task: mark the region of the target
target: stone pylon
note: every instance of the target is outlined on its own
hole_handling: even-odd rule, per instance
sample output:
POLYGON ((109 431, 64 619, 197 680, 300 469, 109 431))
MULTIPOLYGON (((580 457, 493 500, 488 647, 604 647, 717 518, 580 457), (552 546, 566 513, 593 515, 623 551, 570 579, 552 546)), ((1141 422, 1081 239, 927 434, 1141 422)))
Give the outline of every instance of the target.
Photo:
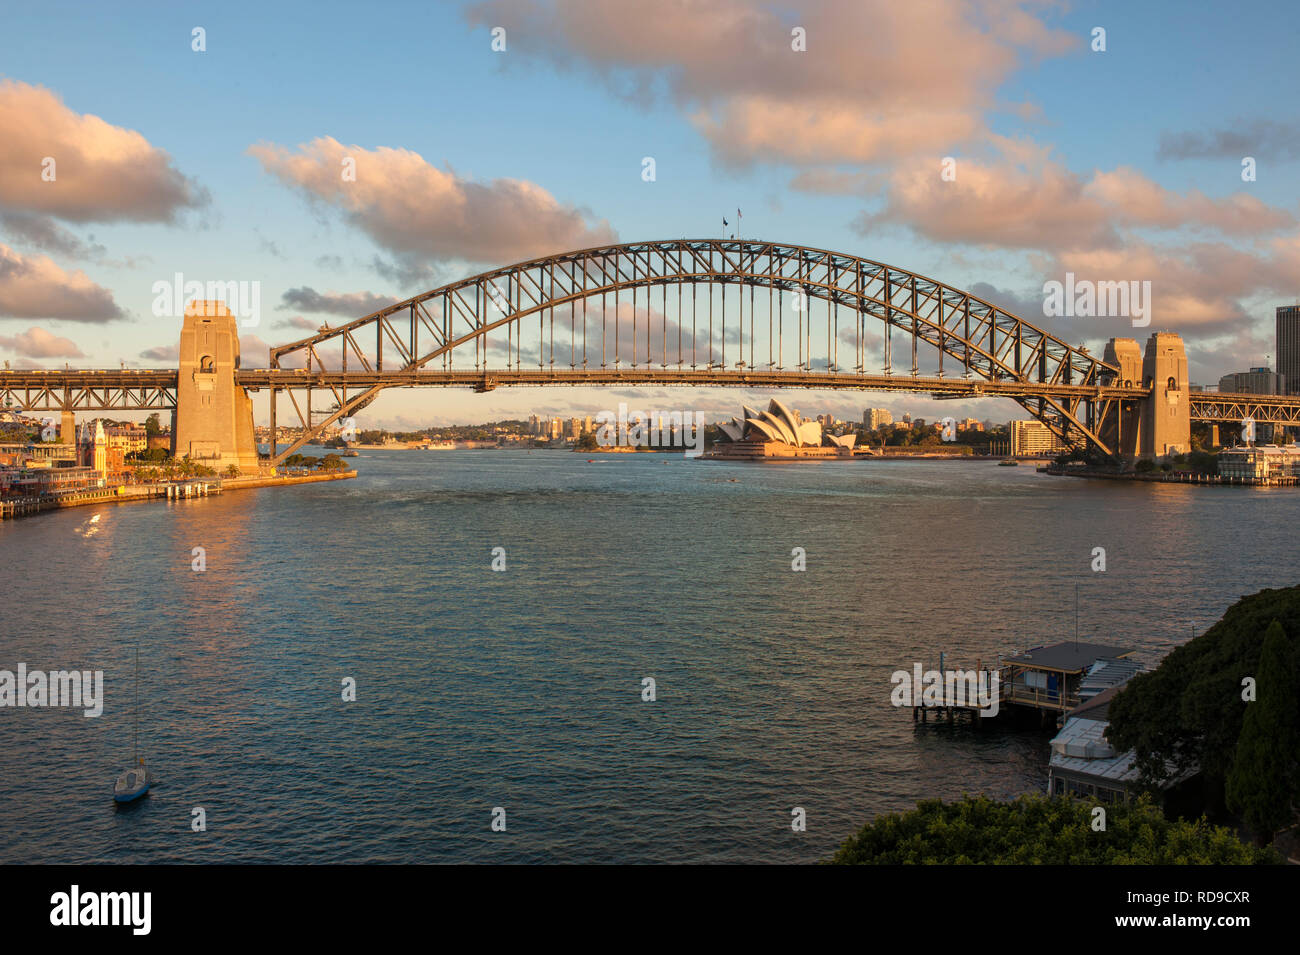
POLYGON ((246 390, 238 386, 235 375, 240 366, 240 347, 236 317, 222 301, 196 300, 187 305, 180 338, 177 407, 173 432, 173 454, 214 468, 220 473, 233 464, 244 473, 256 473, 259 467, 258 454, 253 428, 252 402, 246 390))
POLYGON ((1141 457, 1159 460, 1190 451, 1190 387, 1186 354, 1181 336, 1166 331, 1150 335, 1143 355, 1136 340, 1124 338, 1111 339, 1104 348, 1103 361, 1120 369, 1119 377, 1107 381, 1111 385, 1147 387, 1153 389, 1150 398, 1123 403, 1122 409, 1112 409, 1101 429, 1101 437, 1123 458, 1131 460, 1141 457))

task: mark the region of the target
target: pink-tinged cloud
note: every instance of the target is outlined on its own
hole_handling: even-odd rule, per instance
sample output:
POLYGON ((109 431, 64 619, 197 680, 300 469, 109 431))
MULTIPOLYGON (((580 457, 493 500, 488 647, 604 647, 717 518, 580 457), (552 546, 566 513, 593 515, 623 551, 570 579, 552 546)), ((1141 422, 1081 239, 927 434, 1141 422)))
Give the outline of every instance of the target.
POLYGON ((1115 218, 1127 225, 1168 229, 1188 227, 1215 230, 1228 235, 1254 236, 1295 225, 1296 219, 1290 212, 1269 206, 1253 196, 1239 193, 1220 199, 1211 199, 1195 189, 1184 195, 1165 189, 1132 168, 1122 167, 1113 171, 1096 173, 1085 189, 1085 195, 1112 209, 1115 218))
POLYGON ((46 256, 25 256, 0 243, 0 318, 43 318, 96 323, 109 321, 123 316, 110 291, 96 284, 81 271, 67 272, 46 256))
MULTIPOLYGON (((487 0, 466 10, 471 25, 506 28, 511 56, 548 60, 562 70, 583 63, 618 94, 647 100, 662 91, 687 112, 721 158, 728 161, 869 162, 947 149, 980 133, 985 112, 997 109, 997 87, 1025 60, 1060 56, 1082 46, 1078 36, 1046 25, 1038 11, 1056 5, 1032 0, 910 0, 856 0, 852 3, 819 0, 776 7, 735 0, 615 5, 604 0, 487 0), (806 52, 796 51, 795 29, 803 30, 806 52)), ((1018 103, 1012 109, 1020 114, 1033 106, 1018 103)))
POLYGON ((1042 249, 1114 247, 1120 241, 1106 206, 1085 194, 1086 181, 1058 164, 1049 163, 1035 170, 1012 164, 987 165, 973 160, 957 160, 954 180, 944 180, 938 157, 928 164, 904 164, 893 169, 883 209, 877 213, 863 213, 855 222, 855 229, 865 236, 880 224, 903 225, 935 241, 1004 247, 1042 249))
MULTIPOLYGON (((1290 235, 1251 252, 1223 243, 1196 243, 1172 248, 1131 241, 1121 248, 1066 252, 1040 264, 1046 279, 1064 282, 1066 272, 1072 272, 1077 281, 1151 282, 1151 330, 1168 329, 1201 339, 1232 333, 1236 334, 1262 317, 1272 318, 1271 306, 1261 315, 1254 303, 1260 299, 1292 300, 1295 274, 1300 274, 1300 235, 1290 235)), ((1116 326, 1100 337, 1124 333, 1116 326)), ((1056 319, 1060 322, 1081 322, 1085 319, 1056 319)))
MULTIPOLYGON (((322 293, 313 288, 305 286, 289 289, 282 293, 282 304, 277 308, 282 309, 296 308, 307 312, 333 314, 359 318, 395 303, 397 299, 368 292, 337 293, 333 292, 322 293)), ((314 332, 319 327, 319 323, 313 323, 299 316, 290 321, 295 327, 314 332)))
MULTIPOLYGON (((1115 249, 1124 243, 1120 228, 1212 231, 1231 236, 1258 236, 1296 225, 1295 216, 1242 193, 1216 200, 1194 191, 1185 195, 1171 192, 1129 167, 1081 176, 1047 155, 1047 150, 1025 142, 996 140, 1003 154, 995 163, 957 158, 953 177, 944 178, 938 158, 927 164, 900 164, 889 175, 884 206, 878 212, 862 214, 854 224, 863 235, 879 224, 903 225, 928 238, 943 242, 1010 248, 1061 250, 1115 249)), ((816 189, 817 181, 805 179, 804 187, 816 189)))
POLYGON ((240 350, 241 368, 260 369, 269 367, 269 355, 270 345, 265 341, 255 334, 246 333, 241 335, 239 340, 240 350))
POLYGON ((149 361, 166 362, 177 362, 179 359, 179 346, 176 344, 157 346, 141 352, 140 357, 149 361))
POLYGON ((112 125, 96 115, 75 113, 52 90, 12 80, 0 80, 0 193, 0 205, 8 210, 44 214, 75 222, 111 221, 172 222, 181 211, 207 203, 207 192, 176 169, 167 153, 150 144, 139 132, 112 125), (42 177, 49 166, 48 159, 53 161, 51 182, 42 177))
POLYGON ((339 208, 344 217, 408 267, 443 261, 504 263, 562 250, 583 248, 614 241, 615 234, 605 221, 596 221, 577 207, 562 204, 540 185, 510 178, 479 183, 436 168, 412 150, 382 147, 372 150, 342 144, 327 136, 290 150, 274 144, 256 144, 248 150, 266 170, 313 201, 339 208), (345 178, 346 160, 355 162, 355 181, 345 178))
POLYGON ((33 326, 25 332, 12 336, 0 336, 0 347, 27 358, 81 358, 85 357, 73 341, 65 337, 57 336, 39 327, 33 326))

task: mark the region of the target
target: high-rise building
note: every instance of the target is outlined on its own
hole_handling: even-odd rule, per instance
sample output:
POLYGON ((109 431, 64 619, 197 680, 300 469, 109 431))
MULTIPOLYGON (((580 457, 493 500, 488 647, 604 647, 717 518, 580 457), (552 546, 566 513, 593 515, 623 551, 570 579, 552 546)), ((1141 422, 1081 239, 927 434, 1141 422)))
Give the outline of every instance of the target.
POLYGON ((864 424, 866 424, 869 430, 876 430, 884 426, 892 424, 894 419, 892 414, 889 410, 882 408, 873 408, 864 413, 864 424))
POLYGON ((1065 445, 1048 426, 1038 420, 1013 420, 1010 424, 1011 452, 1012 456, 1056 453, 1065 449, 1065 445))
POLYGON ((1279 306, 1276 310, 1276 331, 1277 373, 1285 379, 1286 394, 1300 394, 1300 305, 1279 306))
POLYGON ((1274 372, 1267 367, 1254 367, 1245 372, 1233 373, 1220 378, 1219 391, 1227 393, 1270 395, 1273 394, 1286 394, 1288 378, 1283 374, 1274 372))

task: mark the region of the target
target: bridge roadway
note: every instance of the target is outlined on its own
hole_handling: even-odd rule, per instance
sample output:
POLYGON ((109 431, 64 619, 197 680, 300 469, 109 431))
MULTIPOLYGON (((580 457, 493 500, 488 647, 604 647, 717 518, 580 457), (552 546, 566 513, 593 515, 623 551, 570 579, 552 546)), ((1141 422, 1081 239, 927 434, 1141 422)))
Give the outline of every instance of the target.
MULTIPOLYGON (((321 390, 342 396, 380 385, 388 387, 466 387, 482 392, 501 387, 626 385, 820 389, 924 393, 947 399, 986 397, 1022 398, 1141 399, 1150 396, 1149 388, 1052 384, 1012 380, 990 381, 976 378, 910 375, 737 368, 664 369, 612 367, 598 368, 376 371, 327 372, 284 369, 240 369, 236 374, 238 385, 251 390, 321 390)), ((0 406, 17 411, 71 411, 86 412, 172 410, 175 406, 179 371, 171 369, 111 370, 0 370, 0 406)), ((1249 416, 1262 423, 1300 424, 1300 396, 1285 396, 1191 392, 1191 419, 1212 422, 1238 422, 1249 416)))
MULTIPOLYGON (((857 373, 735 368, 673 369, 610 367, 604 368, 375 371, 326 372, 285 369, 240 369, 236 374, 237 384, 247 389, 315 389, 353 392, 378 385, 389 387, 467 387, 481 392, 511 386, 587 386, 636 385, 904 391, 957 399, 977 396, 1138 399, 1148 397, 1151 389, 1070 385, 902 374, 866 375, 857 373)), ((26 370, 0 372, 0 399, 23 410, 147 410, 173 407, 179 372, 175 370, 26 370)))

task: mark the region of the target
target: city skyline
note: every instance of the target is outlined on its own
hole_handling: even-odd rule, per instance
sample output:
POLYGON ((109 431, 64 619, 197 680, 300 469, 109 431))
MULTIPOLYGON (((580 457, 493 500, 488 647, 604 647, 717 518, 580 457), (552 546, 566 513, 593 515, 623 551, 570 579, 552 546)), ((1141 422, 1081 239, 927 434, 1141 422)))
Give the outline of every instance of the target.
MULTIPOLYGON (((393 64, 376 111, 374 80, 362 74, 335 81, 317 63, 351 58, 380 39, 365 23, 344 35, 244 4, 201 15, 164 9, 129 30, 99 12, 79 11, 75 21, 17 10, 0 79, 0 115, 16 134, 0 159, 0 244, 10 265, 0 283, 0 354, 15 366, 168 367, 180 317, 155 315, 155 283, 195 280, 259 283, 260 320, 241 332, 248 367, 273 345, 484 268, 536 254, 621 239, 734 233, 850 251, 945 278, 1095 352, 1110 335, 1146 335, 1126 319, 1044 318, 1042 285, 1071 276, 1152 282, 1153 329, 1173 329, 1188 339, 1192 380, 1205 383, 1264 364, 1276 365, 1274 310, 1295 300, 1300 248, 1292 183, 1300 135, 1290 101, 1230 67, 1235 60, 1265 71, 1280 53, 1263 40, 1300 17, 1286 4, 1256 4, 1261 15, 1212 24, 1181 7, 1059 9, 1035 4, 938 5, 938 17, 862 7, 867 49, 887 29, 899 84, 852 97, 855 55, 823 3, 777 12, 729 4, 655 12, 649 47, 629 49, 600 5, 566 5, 568 16, 523 0, 404 11, 413 29, 443 39, 438 68, 458 81, 457 98, 423 96, 430 79, 410 65, 393 64), (493 103, 517 100, 525 91, 571 104, 595 138, 516 109, 504 125, 530 149, 495 149, 493 103), (1179 72, 1178 90, 1160 92, 1159 126, 1145 122, 1141 78, 1155 68, 1179 72), (26 187, 54 152, 77 195, 26 187), (941 76, 923 83, 909 63, 952 50, 941 76), (277 96, 250 109, 241 76, 274 86, 277 96), (759 51, 788 89, 746 68, 745 49, 759 51), (70 55, 54 62, 31 53, 55 30, 70 55), (166 68, 183 81, 141 97, 151 71, 166 68), (359 160, 356 190, 333 181, 332 167, 359 160), (818 55, 805 63, 790 37, 798 29, 818 55), (43 136, 32 132, 34 115, 53 117, 43 136), (736 41, 700 49, 703 34, 736 41)), ((377 428, 504 417, 601 401, 567 388, 539 410, 526 394, 386 393, 367 412, 377 428)), ((1014 407, 916 400, 917 414, 1008 418, 1014 407)), ((691 403, 713 417, 728 414, 737 394, 702 390, 691 403)), ((625 388, 629 401, 673 401, 672 389, 625 388)), ((855 403, 825 393, 820 408, 849 419, 855 403)), ((255 399, 257 422, 267 421, 265 400, 255 399)))

